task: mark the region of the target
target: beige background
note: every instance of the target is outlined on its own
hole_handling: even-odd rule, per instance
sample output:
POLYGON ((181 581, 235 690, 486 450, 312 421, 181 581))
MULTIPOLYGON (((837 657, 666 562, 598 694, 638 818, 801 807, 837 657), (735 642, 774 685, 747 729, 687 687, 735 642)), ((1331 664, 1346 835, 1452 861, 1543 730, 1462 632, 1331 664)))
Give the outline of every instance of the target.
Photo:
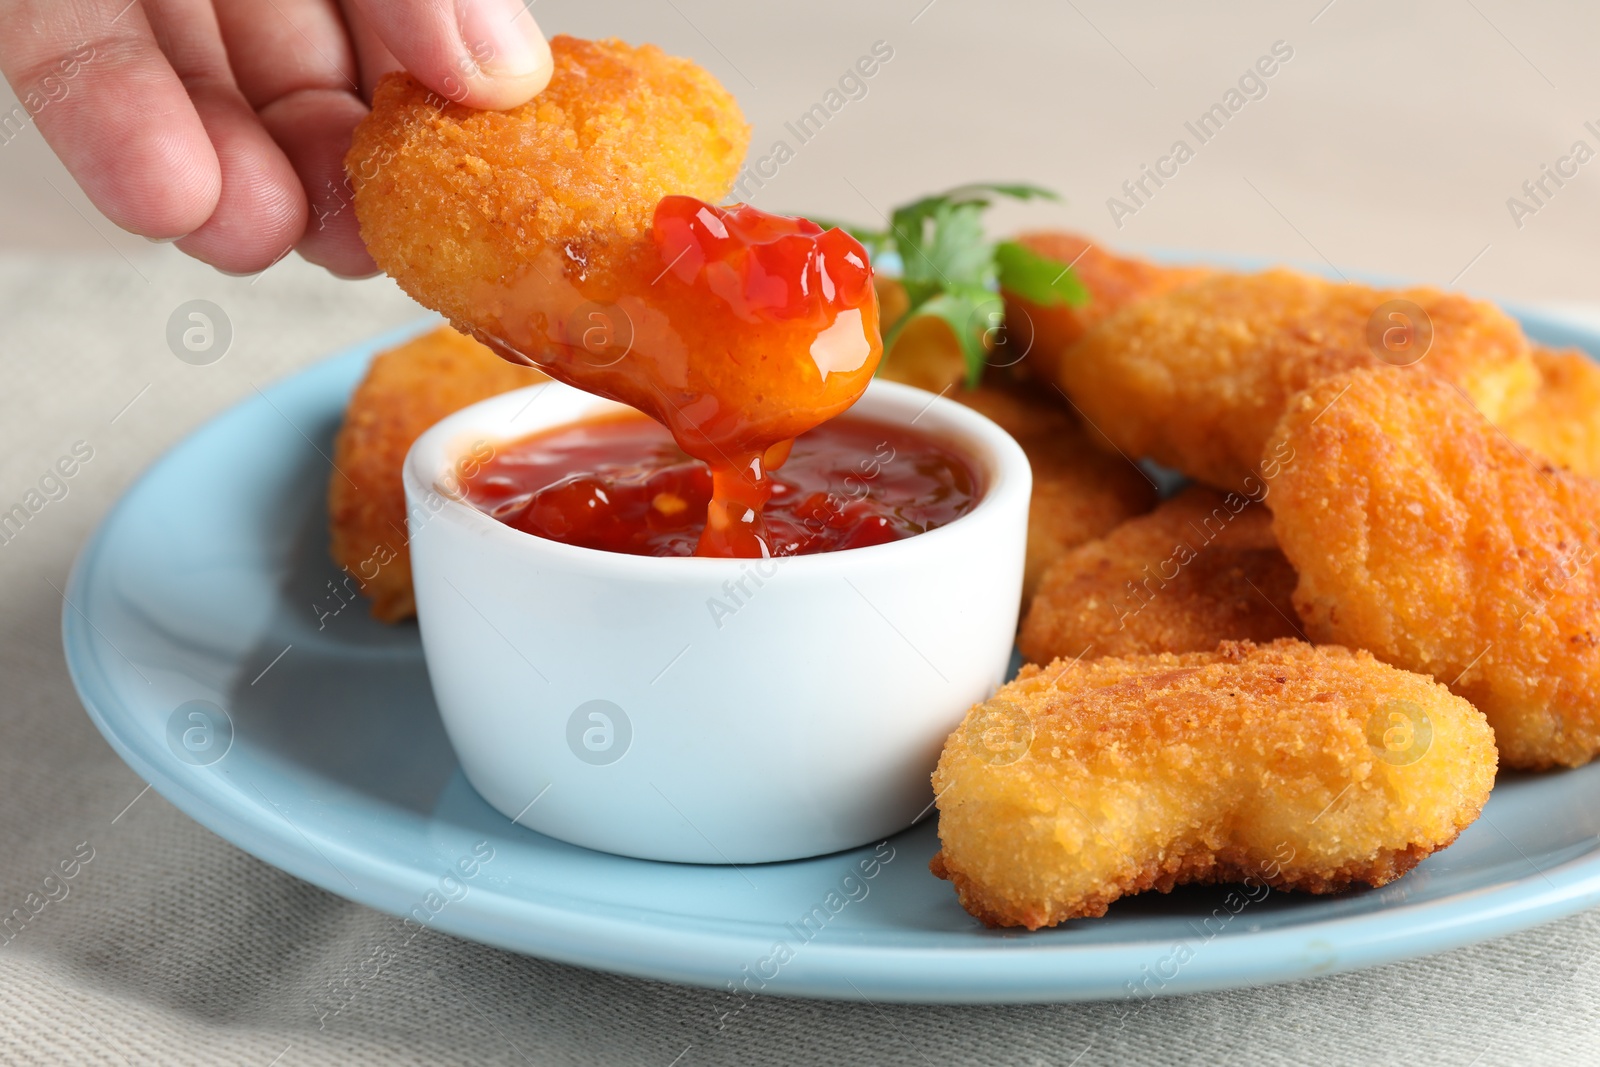
MULTIPOLYGON (((1443 956, 1298 985, 1160 1001, 1124 1023, 1115 1005, 899 1009, 863 1003, 758 1002, 730 1035, 709 1032, 719 994, 586 972, 434 935, 420 939, 331 1027, 319 1030, 307 1002, 386 937, 387 919, 259 864, 179 814, 119 761, 86 720, 61 666, 59 587, 83 538, 137 472, 202 419, 298 366, 419 313, 386 279, 340 283, 291 258, 252 280, 222 277, 166 248, 118 234, 94 212, 31 130, 0 150, 0 507, 14 501, 77 439, 93 443, 95 458, 0 557, 0 911, 14 906, 82 840, 97 851, 69 895, 0 951, 0 1063, 349 1063, 676 1064, 775 1062, 1102 1064, 1129 1062, 1565 1063, 1600 1058, 1600 911, 1443 956), (212 367, 181 364, 163 341, 170 311, 197 296, 218 302, 234 324, 233 348, 212 367)), ((1068 204, 1002 212, 999 226, 1065 224, 1126 245, 1244 253, 1449 283, 1511 298, 1595 307, 1598 160, 1517 230, 1504 201, 1568 147, 1600 113, 1600 71, 1592 61, 1600 8, 1575 2, 1517 5, 1505 0, 1393 4, 1356 0, 1214 5, 858 0, 787 6, 656 0, 628 4, 540 0, 534 10, 547 30, 651 40, 702 60, 741 96, 763 151, 878 39, 891 43, 895 57, 755 199, 763 206, 859 218, 929 190, 976 178, 1027 179, 1056 186, 1068 204), (1296 53, 1254 101, 1118 232, 1104 203, 1280 39, 1296 53)))
MULTIPOLYGON (((1221 250, 1295 260, 1327 260, 1345 271, 1379 271, 1443 285, 1489 247, 1460 283, 1480 291, 1525 299, 1572 300, 1596 296, 1592 237, 1600 227, 1600 160, 1585 169, 1518 230, 1504 202, 1581 137, 1600 148, 1583 121, 1600 119, 1600 66, 1593 62, 1600 6, 1573 0, 1522 5, 1505 0, 1305 0, 1222 4, 864 0, 779 6, 708 0, 646 0, 636 3, 541 0, 532 9, 547 31, 651 41, 702 62, 740 97, 762 151, 878 39, 890 43, 895 56, 870 83, 867 98, 849 103, 755 199, 763 206, 860 218, 926 191, 977 178, 1027 179, 1053 186, 1069 199, 1065 207, 1005 212, 1000 224, 1066 224, 1130 246, 1221 250), (1261 100, 1252 101, 1118 232, 1104 201, 1160 155, 1278 39, 1295 49, 1261 100)), ((105 251, 106 237, 136 260, 172 253, 111 232, 32 133, 0 149, 0 242, 41 251, 105 251)))

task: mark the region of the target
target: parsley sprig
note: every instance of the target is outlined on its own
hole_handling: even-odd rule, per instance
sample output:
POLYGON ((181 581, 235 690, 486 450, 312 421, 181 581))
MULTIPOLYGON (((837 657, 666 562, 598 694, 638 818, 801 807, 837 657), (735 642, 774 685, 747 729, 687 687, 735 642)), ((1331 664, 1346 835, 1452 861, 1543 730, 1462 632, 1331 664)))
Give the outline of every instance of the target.
POLYGON ((1041 305, 1083 306, 1089 299, 1088 291, 1067 264, 1045 257, 1014 241, 989 242, 985 237, 981 216, 997 196, 1019 200, 1060 199, 1054 192, 1033 185, 980 183, 962 186, 903 205, 892 211, 887 229, 878 230, 816 220, 822 226, 838 225, 860 240, 875 260, 885 253, 896 253, 901 265, 899 280, 909 301, 908 310, 895 322, 885 324, 884 349, 888 353, 911 320, 929 315, 946 321, 961 345, 969 386, 977 384, 985 365, 989 338, 994 337, 1000 305, 995 291, 1000 287, 1041 305))

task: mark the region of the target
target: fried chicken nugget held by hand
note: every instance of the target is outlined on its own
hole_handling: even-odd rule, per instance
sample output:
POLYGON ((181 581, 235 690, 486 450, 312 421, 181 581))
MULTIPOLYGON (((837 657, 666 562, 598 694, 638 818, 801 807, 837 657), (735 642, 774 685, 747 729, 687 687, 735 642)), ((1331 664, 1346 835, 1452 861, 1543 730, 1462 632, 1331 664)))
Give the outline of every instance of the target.
POLYGON ((509 274, 527 270, 529 258, 571 263, 601 259, 649 233, 658 201, 674 193, 716 201, 729 191, 748 145, 749 130, 735 101, 711 75, 689 60, 666 55, 653 46, 633 48, 619 41, 585 41, 562 35, 550 40, 555 71, 547 88, 526 104, 503 112, 477 111, 445 101, 404 72, 385 75, 375 89, 371 114, 356 128, 346 161, 363 238, 379 266, 420 302, 441 312, 465 332, 493 324, 500 289, 509 274))
POLYGON ((1124 520, 1148 511, 1156 502, 1156 490, 1147 477, 1129 461, 1096 448, 1064 403, 1039 393, 1040 386, 1033 383, 984 384, 973 390, 957 389, 948 396, 986 416, 1014 436, 1029 459, 1033 474, 1025 562, 1022 607, 1025 612, 1048 565, 1074 547, 1106 534, 1124 520))
POLYGON ((380 81, 370 114, 357 128, 346 164, 353 177, 355 210, 373 259, 410 294, 508 358, 532 363, 567 385, 629 405, 662 423, 682 450, 712 467, 712 494, 696 555, 755 558, 775 551, 761 515, 772 490, 770 471, 784 461, 793 439, 846 409, 865 392, 882 353, 868 252, 847 232, 738 205, 716 207, 735 179, 750 133, 734 99, 704 69, 652 47, 559 37, 551 41, 554 69, 548 87, 529 103, 505 112, 476 111, 433 98, 403 74, 380 81))
POLYGON ((1280 546, 1300 576, 1294 601, 1310 639, 1366 648, 1384 661, 1437 678, 1478 707, 1493 727, 1504 764, 1527 769, 1584 764, 1600 749, 1600 484, 1527 456, 1493 427, 1446 381, 1386 368, 1357 371, 1326 380, 1294 400, 1275 433, 1273 445, 1291 452, 1268 497, 1280 546))
POLYGON ((1036 928, 1104 914, 1110 903, 1128 894, 1192 883, 1241 881, 1258 901, 1270 887, 1323 893, 1390 882, 1454 838, 1479 815, 1494 783, 1496 756, 1493 735, 1477 710, 1430 679, 1382 664, 1367 653, 1284 640, 1265 646, 1230 642, 1211 653, 1125 657, 1029 666, 990 700, 973 708, 947 742, 934 776, 942 848, 930 869, 953 882, 963 908, 988 925, 1036 928))
POLYGON ((376 356, 353 394, 335 441, 328 494, 332 556, 369 598, 373 616, 384 622, 397 622, 414 614, 402 469, 403 459, 418 435, 446 416, 482 399, 548 380, 542 372, 508 363, 477 342, 446 325, 376 356))
POLYGON ((1302 637, 1291 599, 1297 576, 1278 548, 1267 507, 1244 496, 1193 485, 1149 513, 1124 522, 1102 537, 1066 552, 1046 571, 1021 628, 1017 644, 1028 662, 1045 663, 1055 659, 1214 650, 1222 640, 1270 641, 1283 637, 1302 637))
POLYGON ((1414 359, 1411 352, 1389 352, 1382 343, 1390 301, 1406 301, 1421 310, 1432 334, 1426 353, 1406 367, 1409 372, 1439 375, 1462 387, 1489 419, 1499 423, 1531 403, 1539 383, 1528 343, 1516 322, 1491 304, 1431 289, 1383 290, 1332 281, 1277 268, 1257 275, 1220 274, 1130 305, 1092 328, 1061 363, 1059 382, 1091 423, 1125 454, 1148 457, 1221 489, 1239 489, 1258 471, 1264 444, 1292 395, 1319 380, 1350 369, 1414 359), (1377 342, 1368 339, 1376 321, 1377 342))
POLYGON ((1535 347, 1532 357, 1540 372, 1541 381, 1535 403, 1503 424, 1506 432, 1514 441, 1569 470, 1590 477, 1600 477, 1600 365, 1580 350, 1558 351, 1535 347))

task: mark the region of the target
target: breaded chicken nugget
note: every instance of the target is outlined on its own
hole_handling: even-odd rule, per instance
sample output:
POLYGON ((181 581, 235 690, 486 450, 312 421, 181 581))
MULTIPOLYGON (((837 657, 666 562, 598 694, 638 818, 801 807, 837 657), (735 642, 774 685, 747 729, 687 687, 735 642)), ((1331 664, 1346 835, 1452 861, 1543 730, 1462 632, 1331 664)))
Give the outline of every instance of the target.
POLYGON ((1060 231, 1040 231, 1021 234, 1014 239, 1035 253, 1072 266, 1075 275, 1090 293, 1090 301, 1082 307, 1038 304, 1003 290, 1009 337, 1032 338, 1026 357, 1018 355, 1018 368, 1046 382, 1058 380, 1062 356, 1091 327, 1130 303, 1184 286, 1214 273, 1206 268, 1168 265, 1110 252, 1082 235, 1060 231))
POLYGON ((1503 428, 1514 441, 1565 468, 1590 477, 1600 477, 1600 366, 1584 352, 1577 350, 1558 351, 1536 347, 1532 355, 1542 378, 1535 402, 1523 412, 1506 421, 1503 428))
POLYGON ((1053 438, 1074 432, 1080 424, 1059 394, 1045 384, 1013 380, 992 372, 977 388, 955 388, 944 395, 978 412, 997 424, 1019 441, 1053 438))
POLYGON ((731 96, 704 69, 653 48, 558 37, 552 41, 554 72, 547 88, 528 104, 503 112, 477 111, 441 101, 401 74, 380 82, 371 113, 357 129, 345 164, 354 177, 354 205, 369 251, 408 293, 505 357, 533 363, 569 385, 625 403, 661 421, 684 451, 714 466, 714 491, 699 552, 752 555, 764 550, 759 512, 768 453, 852 405, 867 387, 882 351, 866 249, 845 231, 766 214, 745 205, 713 206, 731 187, 748 141, 748 128, 731 96))
MULTIPOLYGON (((1089 327, 1136 300, 1176 288, 1214 273, 1206 268, 1170 266, 1110 253, 1079 234, 1057 231, 1023 233, 1014 239, 1035 253, 1069 265, 1090 295, 1084 306, 1038 304, 1003 289, 1006 328, 999 332, 1000 346, 992 352, 990 378, 1005 368, 1046 383, 1055 382, 1061 357, 1089 327)), ((965 356, 949 324, 931 315, 909 322, 891 350, 885 354, 879 376, 936 392, 958 385, 966 376, 965 356)), ((892 325, 910 303, 901 284, 893 279, 881 278, 877 281, 883 322, 892 325)))
POLYGON ((609 252, 649 234, 656 205, 666 195, 683 194, 715 202, 729 191, 748 145, 749 130, 734 99, 711 75, 689 60, 669 56, 649 44, 636 49, 616 40, 588 41, 558 35, 550 41, 555 70, 546 89, 528 103, 506 111, 477 111, 442 100, 405 73, 386 74, 376 86, 371 114, 357 128, 346 160, 363 237, 376 262, 418 301, 443 313, 466 332, 483 323, 485 294, 546 247, 571 263, 606 261, 609 252))
POLYGON ((540 371, 512 365, 450 327, 441 327, 376 356, 350 399, 342 426, 335 440, 328 494, 332 556, 370 598, 372 615, 384 622, 397 622, 414 614, 402 472, 403 459, 417 436, 447 415, 485 398, 547 380, 540 371))
POLYGON ((1530 459, 1483 419, 1451 384, 1433 377, 1384 368, 1351 372, 1320 383, 1292 402, 1272 440, 1290 454, 1268 497, 1280 546, 1300 577, 1294 601, 1310 639, 1365 648, 1389 663, 1435 677, 1482 710, 1495 731, 1505 764, 1526 769, 1586 763, 1600 750, 1600 484, 1530 459))
POLYGON ((1027 539, 1022 606, 1025 612, 1047 567, 1068 550, 1107 533, 1120 522, 1149 510, 1156 502, 1156 490, 1146 476, 1129 461, 1096 449, 1066 406, 1051 396, 1041 396, 1037 383, 993 383, 972 390, 958 389, 946 395, 986 415, 1018 440, 1033 467, 1033 483, 1027 539))
POLYGON ((990 700, 973 708, 947 741, 934 777, 942 848, 930 867, 954 883, 963 907, 990 926, 1046 927, 1073 918, 1102 916, 1111 902, 1127 894, 1191 883, 1239 881, 1265 896, 1265 886, 1322 893, 1390 882, 1451 841, 1479 815, 1493 785, 1497 758, 1492 734, 1477 710, 1430 679, 1384 665, 1366 653, 1283 640, 1265 646, 1228 642, 1214 652, 1065 661, 1026 669, 990 700))
POLYGON ((1222 640, 1270 641, 1282 637, 1302 637, 1290 597, 1297 579, 1271 533, 1271 514, 1264 505, 1235 492, 1226 494, 1193 485, 1147 514, 1124 522, 1104 536, 1065 553, 1045 573, 1021 628, 1017 644, 1028 661, 1041 664, 1055 659, 1214 650, 1222 640))
POLYGON ((1061 365, 1059 381, 1089 421, 1127 455, 1148 457, 1222 489, 1243 488, 1263 455, 1263 445, 1291 396, 1322 378, 1353 368, 1414 359, 1407 370, 1440 375, 1461 386, 1489 419, 1501 422, 1532 402, 1539 377, 1519 325, 1492 304, 1430 289, 1380 290, 1280 269, 1252 275, 1219 275, 1132 304, 1091 328, 1061 365), (1424 320, 1391 305, 1404 300, 1424 312, 1424 320), (1427 329, 1432 333, 1424 355, 1417 357, 1427 329))

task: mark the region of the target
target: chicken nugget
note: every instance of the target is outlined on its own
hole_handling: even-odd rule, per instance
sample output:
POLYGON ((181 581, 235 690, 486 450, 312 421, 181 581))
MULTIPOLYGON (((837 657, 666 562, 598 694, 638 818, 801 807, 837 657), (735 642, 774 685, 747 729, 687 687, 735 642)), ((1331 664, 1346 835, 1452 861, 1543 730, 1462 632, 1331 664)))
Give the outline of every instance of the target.
MULTIPOLYGON (((1003 289, 1004 329, 986 331, 985 340, 993 342, 988 378, 1007 372, 1051 384, 1062 355, 1090 326, 1133 301, 1183 285, 1213 273, 1205 268, 1169 266, 1131 257, 1118 256, 1071 232, 1046 231, 1020 234, 1015 240, 1035 253, 1071 266, 1075 275, 1090 294, 1086 305, 1040 305, 1003 289)), ((879 376, 938 392, 957 386, 967 375, 966 357, 951 325, 937 316, 921 316, 908 323, 883 358, 879 376)), ((891 327, 910 305, 904 288, 896 279, 878 278, 877 283, 882 322, 891 327)))
POLYGON ((996 383, 950 392, 951 398, 982 413, 1016 438, 1031 463, 1033 478, 1025 561, 1022 607, 1025 612, 1047 567, 1068 550, 1105 534, 1124 520, 1147 511, 1156 503, 1156 490, 1147 477, 1130 462, 1095 448, 1065 404, 1039 393, 1036 383, 996 383))
POLYGON ((1280 637, 1302 637, 1291 599, 1296 577, 1272 535, 1271 514, 1264 505, 1238 493, 1223 494, 1203 486, 1191 486, 1153 511, 1120 524, 1103 537, 1066 552, 1045 573, 1021 628, 1017 644, 1028 661, 1041 664, 1055 659, 1214 650, 1223 639, 1269 642, 1280 637))
POLYGON ((356 129, 346 160, 362 235, 376 262, 419 302, 442 312, 466 332, 484 323, 486 297, 542 249, 553 248, 566 263, 603 268, 618 249, 649 235, 656 205, 666 195, 681 194, 715 202, 729 191, 748 145, 749 130, 734 99, 711 75, 689 60, 666 55, 652 44, 634 48, 615 40, 588 41, 560 35, 550 41, 555 70, 547 87, 526 104, 504 111, 476 111, 436 96, 406 73, 387 74, 375 88, 372 112, 356 129))
POLYGON ((947 397, 984 415, 1019 441, 1046 440, 1075 432, 1079 427, 1078 421, 1064 401, 1054 390, 1036 383, 1012 380, 997 374, 991 374, 976 388, 957 388, 945 393, 947 397))
POLYGON ((379 84, 371 113, 358 127, 345 164, 354 177, 354 207, 372 256, 408 293, 508 359, 531 362, 568 385, 627 404, 663 423, 683 451, 713 466, 714 489, 699 553, 752 556, 771 551, 760 520, 768 455, 781 456, 791 440, 852 405, 865 390, 882 354, 875 293, 866 249, 848 233, 741 205, 714 206, 732 186, 748 141, 748 128, 734 100, 704 69, 653 47, 554 38, 554 72, 547 88, 524 106, 503 112, 477 111, 431 97, 413 79, 395 74, 379 84))
POLYGON ((1272 440, 1288 456, 1267 500, 1281 548, 1300 576, 1293 602, 1311 639, 1364 648, 1393 665, 1431 675, 1484 711, 1508 767, 1535 768, 1586 763, 1600 748, 1600 483, 1530 459, 1485 420, 1452 385, 1435 377, 1384 368, 1349 372, 1320 383, 1292 402, 1272 440))
POLYGON ((1221 489, 1247 488, 1263 455, 1263 446, 1291 396, 1323 378, 1349 369, 1408 361, 1409 372, 1437 374, 1461 386, 1490 420, 1501 422, 1532 402, 1539 381, 1528 343, 1516 322, 1489 303, 1431 289, 1387 290, 1335 282, 1280 268, 1254 275, 1217 275, 1128 306, 1093 327, 1060 365, 1059 382, 1091 423, 1125 454, 1149 457, 1221 489))
POLYGON ((403 459, 418 436, 444 417, 482 399, 548 380, 540 371, 508 363, 477 342, 448 327, 441 327, 376 356, 350 399, 342 426, 335 439, 328 495, 332 559, 357 579, 371 603, 371 614, 383 622, 397 622, 414 614, 402 472, 403 459))
POLYGON ((1430 679, 1382 664, 1367 653, 1282 639, 1266 646, 1229 641, 1214 652, 1117 657, 1025 667, 1017 679, 971 711, 947 741, 934 776, 942 848, 930 869, 953 882, 963 907, 988 925, 1039 928, 1075 918, 1101 916, 1118 897, 1154 888, 1167 893, 1178 884, 1241 881, 1253 901, 1275 888, 1324 893, 1389 882, 1456 838, 1480 813, 1494 783, 1496 753, 1493 735, 1477 710, 1430 679))
POLYGON ((1039 231, 1020 234, 1015 240, 1036 254, 1070 265, 1091 298, 1081 308, 1065 304, 1041 305, 1004 290, 1008 340, 1029 346, 1025 354, 1016 354, 1018 368, 1045 382, 1057 381, 1063 356, 1090 327, 1136 301, 1184 286, 1215 273, 1207 268, 1168 265, 1110 252, 1082 235, 1061 231, 1039 231))
POLYGON ((1532 356, 1540 372, 1541 381, 1535 403, 1503 424, 1505 431, 1514 441, 1574 472, 1591 477, 1600 477, 1600 367, 1595 360, 1580 350, 1559 351, 1536 347, 1532 356))

